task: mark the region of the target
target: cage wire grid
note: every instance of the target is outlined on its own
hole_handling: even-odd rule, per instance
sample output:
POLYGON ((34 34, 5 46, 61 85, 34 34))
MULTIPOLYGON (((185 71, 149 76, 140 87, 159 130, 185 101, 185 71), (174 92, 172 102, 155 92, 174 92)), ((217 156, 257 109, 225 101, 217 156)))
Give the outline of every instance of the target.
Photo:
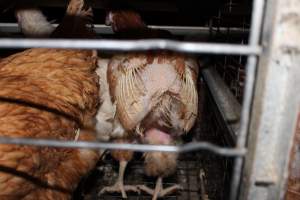
MULTIPOLYGON (((134 41, 98 40, 94 41, 86 40, 74 40, 58 39, 54 40, 48 39, 18 39, 2 38, 0 41, 0 48, 21 48, 40 47, 51 48, 100 49, 103 51, 107 50, 128 51, 139 50, 162 49, 167 50, 200 53, 224 54, 237 55, 251 55, 256 59, 262 49, 258 44, 248 45, 222 44, 191 42, 180 42, 164 40, 144 40, 134 41)), ((19 144, 30 145, 62 147, 85 148, 104 148, 113 149, 118 148, 111 144, 108 143, 109 146, 100 143, 98 144, 86 142, 76 142, 50 141, 47 143, 48 140, 34 140, 22 138, 16 138, 12 139, 8 138, 1 138, 0 143, 19 144)), ((242 147, 239 151, 231 150, 222 152, 223 149, 203 143, 204 145, 185 146, 188 148, 180 147, 172 147, 166 146, 158 148, 161 151, 186 151, 193 150, 198 148, 202 149, 203 148, 218 152, 219 154, 233 156, 243 156, 245 152, 242 147)), ((128 147, 125 143, 124 146, 117 146, 121 149, 129 149, 138 151, 140 147, 142 151, 153 151, 158 146, 152 145, 129 145, 132 147, 128 147)), ((258 35, 260 31, 259 23, 254 26, 255 31, 250 31, 258 35)), ((255 75, 251 73, 247 75, 253 79, 255 75)), ((255 11, 252 18, 257 18, 256 13, 255 11)), ((251 90, 245 90, 245 94, 249 93, 251 90)), ((262 0, 255 0, 254 5, 256 1, 264 1, 262 0)), ((243 106, 249 109, 250 106, 243 106)), ((262 5, 260 9, 262 13, 262 5)))
MULTIPOLYGON (((235 161, 231 186, 230 199, 235 200, 237 196, 243 161, 243 157, 246 153, 245 145, 249 123, 249 115, 251 107, 251 103, 253 94, 253 88, 255 77, 255 70, 257 62, 257 58, 261 52, 261 48, 259 44, 259 36, 261 31, 261 27, 263 14, 264 0, 254 0, 252 8, 251 21, 248 44, 243 40, 242 44, 220 43, 181 42, 165 40, 145 40, 133 41, 127 40, 123 41, 109 40, 74 40, 62 39, 58 40, 44 39, 22 39, 0 38, 0 48, 27 48, 36 47, 55 48, 86 49, 94 49, 122 51, 147 50, 159 49, 190 53, 207 53, 212 54, 235 55, 239 56, 238 61, 234 59, 233 63, 238 63, 241 67, 244 64, 240 55, 244 55, 248 57, 245 69, 240 68, 237 75, 239 84, 244 78, 245 80, 243 99, 243 105, 241 114, 240 127, 235 148, 224 147, 207 142, 194 142, 181 146, 138 145, 126 144, 98 143, 49 140, 21 138, 10 138, 0 137, 0 143, 5 144, 12 144, 27 145, 78 148, 125 149, 143 152, 146 151, 159 151, 178 152, 182 153, 187 152, 203 150, 207 150, 223 156, 235 157, 235 161)), ((233 57, 225 57, 223 67, 229 68, 228 61, 233 57)), ((229 1, 228 6, 229 12, 234 5, 233 1, 229 1)), ((231 89, 238 90, 236 84, 231 89)), ((240 90, 236 92, 238 98, 240 95, 240 90)), ((230 33, 230 27, 227 32, 230 33)), ((245 29, 248 28, 245 24, 245 29)), ((223 76, 227 76, 225 73, 223 76)))

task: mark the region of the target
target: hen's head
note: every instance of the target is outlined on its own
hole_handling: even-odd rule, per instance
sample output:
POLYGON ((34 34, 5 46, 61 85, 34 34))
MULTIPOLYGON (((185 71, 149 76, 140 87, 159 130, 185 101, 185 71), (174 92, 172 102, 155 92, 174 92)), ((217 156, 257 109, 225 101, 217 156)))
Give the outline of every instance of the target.
POLYGON ((138 13, 133 11, 128 10, 125 10, 121 11, 109 11, 106 17, 105 21, 106 25, 111 26, 114 32, 118 32, 126 30, 138 29, 146 27, 146 26, 141 17, 138 13))
POLYGON ((169 176, 175 172, 176 171, 178 154, 176 153, 155 152, 150 152, 145 154, 145 160, 144 162, 145 172, 148 176, 152 176, 154 177, 158 176, 165 177, 169 176))
MULTIPOLYGON (((176 170, 178 153, 154 152, 148 152, 144 154, 145 160, 144 164, 145 166, 145 171, 148 176, 160 176, 165 177, 171 175, 176 170)), ((149 144, 156 145, 160 144, 161 145, 171 145, 175 142, 173 137, 169 134, 165 132, 155 128, 154 128, 147 130, 145 133, 144 142, 149 144)))

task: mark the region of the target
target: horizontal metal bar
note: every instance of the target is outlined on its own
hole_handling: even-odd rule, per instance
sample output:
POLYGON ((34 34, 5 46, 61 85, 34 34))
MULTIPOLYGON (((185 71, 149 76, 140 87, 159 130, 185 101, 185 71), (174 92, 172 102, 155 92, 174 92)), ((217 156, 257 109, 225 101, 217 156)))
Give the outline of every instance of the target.
POLYGON ((98 49, 104 51, 127 51, 150 50, 168 50, 180 52, 195 53, 227 54, 248 55, 256 55, 260 54, 261 50, 260 46, 253 46, 230 44, 203 43, 197 42, 183 42, 168 40, 157 39, 139 40, 110 40, 98 39, 100 40, 92 39, 94 40, 88 39, 20 39, 2 38, 0 41, 0 48, 32 48, 36 47, 41 48, 53 48, 76 49, 98 49))
MULTIPOLYGON (((148 25, 149 28, 166 30, 170 31, 172 34, 177 35, 209 35, 210 33, 210 28, 208 27, 203 27, 183 26, 164 26, 148 25)), ((21 31, 17 23, 0 23, 0 31, 6 33, 21 33, 21 31)), ((228 30, 230 35, 235 34, 247 34, 249 31, 249 29, 245 29, 236 27, 218 27, 218 32, 224 33, 228 34, 228 30)), ((111 26, 107 26, 103 24, 94 24, 94 29, 97 34, 113 34, 113 32, 111 26)), ((54 28, 58 26, 58 24, 53 24, 54 28)))
POLYGON ((206 82, 209 89, 221 115, 232 138, 234 142, 235 141, 238 133, 240 117, 241 110, 241 106, 235 97, 227 86, 223 80, 214 68, 207 68, 203 70, 202 69, 202 74, 205 81, 206 82))
POLYGON ((78 148, 101 149, 110 149, 131 150, 141 152, 152 151, 175 152, 181 153, 197 151, 201 150, 205 150, 224 156, 232 157, 235 156, 244 156, 246 153, 246 149, 237 149, 220 147, 206 142, 195 142, 186 144, 181 146, 159 145, 149 145, 135 144, 105 143, 97 142, 75 141, 69 141, 53 140, 41 139, 19 138, 0 137, 0 144, 13 144, 22 145, 45 146, 49 147, 72 148, 78 148))

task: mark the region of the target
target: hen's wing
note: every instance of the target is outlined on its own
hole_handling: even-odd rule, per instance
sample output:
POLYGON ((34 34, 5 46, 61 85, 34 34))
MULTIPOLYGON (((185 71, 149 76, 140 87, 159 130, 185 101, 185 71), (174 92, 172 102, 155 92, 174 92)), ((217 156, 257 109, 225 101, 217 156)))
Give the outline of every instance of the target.
MULTIPOLYGON (((162 99, 168 94, 169 96, 182 104, 182 110, 176 112, 175 117, 179 118, 182 122, 182 128, 186 131, 190 129, 195 120, 197 111, 197 96, 196 83, 198 71, 198 66, 194 59, 186 57, 182 55, 162 52, 152 53, 122 54, 113 57, 109 63, 108 76, 112 98, 116 105, 120 121, 125 128, 131 130, 137 127, 142 120, 159 105, 163 102, 162 99)), ((162 111, 170 121, 175 116, 170 115, 169 111, 171 103, 167 101, 166 106, 159 106, 162 111)), ((173 124, 174 122, 169 122, 173 124)))

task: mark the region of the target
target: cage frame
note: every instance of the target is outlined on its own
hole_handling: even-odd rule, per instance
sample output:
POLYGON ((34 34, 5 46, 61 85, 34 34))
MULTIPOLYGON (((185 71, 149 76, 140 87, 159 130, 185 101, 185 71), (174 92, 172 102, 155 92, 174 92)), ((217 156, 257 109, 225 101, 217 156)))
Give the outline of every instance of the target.
MULTIPOLYGON (((98 49, 104 51, 118 51, 151 50, 155 49, 170 50, 179 52, 220 54, 229 55, 247 55, 246 84, 243 103, 241 110, 241 119, 238 125, 239 129, 230 127, 232 134, 236 136, 236 148, 225 148, 204 142, 191 143, 181 146, 170 146, 123 144, 103 143, 95 142, 65 141, 19 138, 10 138, 0 137, 0 143, 13 144, 60 147, 83 148, 126 149, 137 151, 153 151, 186 152, 200 150, 208 150, 223 156, 231 156, 235 157, 234 171, 231 186, 230 199, 260 199, 264 200, 283 199, 287 175, 289 159, 288 155, 290 154, 297 114, 299 109, 300 90, 300 83, 297 77, 300 73, 296 60, 300 61, 299 52, 299 44, 285 44, 289 36, 277 34, 285 27, 299 33, 291 27, 290 21, 281 21, 289 14, 293 16, 300 7, 296 0, 275 0, 266 4, 266 0, 254 0, 253 4, 249 40, 249 44, 245 45, 190 42, 180 42, 168 40, 109 40, 105 39, 95 40, 41 39, 22 39, 0 38, 0 48, 29 48, 36 47, 51 48, 98 49), (285 87, 285 92, 269 89, 282 83, 285 87), (269 127, 268 120, 273 117, 277 123, 275 127, 269 127), (277 72, 273 67, 277 68, 283 65, 288 70, 277 72), (274 140, 270 140, 267 133, 272 131, 274 140), (277 155, 273 154, 276 148, 283 150, 277 155), (288 94, 296 97, 291 100, 284 95, 288 94), (273 61, 283 58, 283 64, 273 61), (282 140, 282 130, 285 134, 287 140, 282 140), (289 62, 293 54, 293 62, 289 62), (282 52, 282 46, 286 48, 282 52), (280 79, 281 75, 286 79, 280 79), (273 115, 280 112, 280 115, 273 115), (278 156, 278 159, 273 158, 278 156)), ((213 95, 221 113, 227 113, 233 108, 235 103, 228 105, 221 104, 231 98, 226 88, 219 91, 221 95, 213 95)), ((203 74, 211 91, 220 87, 212 84, 218 82, 209 76, 215 72, 209 70, 203 74)), ((228 120, 228 115, 223 115, 224 121, 228 120)))
POLYGON ((297 116, 299 112, 300 102, 300 67, 298 66, 300 62, 300 30, 297 26, 299 19, 300 2, 295 0, 276 0, 271 3, 266 4, 266 9, 262 37, 262 43, 263 49, 258 66, 257 78, 253 103, 251 122, 249 130, 249 139, 248 151, 245 160, 245 165, 241 187, 241 192, 239 198, 247 200, 253 199, 274 200, 284 199, 285 195, 288 176, 288 167, 296 128, 297 116), (268 122, 273 121, 272 125, 268 122))

